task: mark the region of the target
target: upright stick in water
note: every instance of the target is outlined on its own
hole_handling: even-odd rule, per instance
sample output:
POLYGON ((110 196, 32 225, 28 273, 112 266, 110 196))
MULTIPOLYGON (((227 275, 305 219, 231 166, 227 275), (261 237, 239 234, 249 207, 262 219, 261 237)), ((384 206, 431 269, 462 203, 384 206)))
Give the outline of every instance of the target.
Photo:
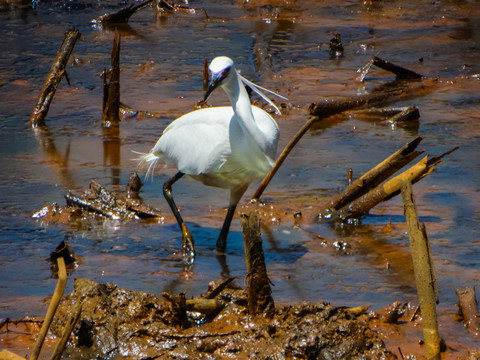
POLYGON ((188 113, 173 121, 165 130, 151 151, 141 157, 141 163, 149 164, 148 172, 152 171, 158 159, 165 159, 177 166, 178 172, 163 184, 164 195, 182 231, 183 241, 183 251, 186 261, 193 261, 194 256, 193 245, 193 238, 182 218, 174 201, 171 188, 174 183, 185 175, 201 182, 205 185, 230 189, 230 201, 226 217, 216 244, 217 250, 223 253, 226 249, 226 241, 230 226, 237 204, 252 181, 265 175, 274 163, 279 134, 278 126, 272 117, 262 109, 252 105, 244 85, 247 85, 275 108, 277 113, 280 113, 277 107, 263 94, 261 90, 278 95, 254 84, 243 77, 238 73, 232 60, 223 56, 214 58, 209 67, 211 81, 204 97, 205 101, 216 87, 222 87, 231 102, 231 106, 205 108, 188 113))

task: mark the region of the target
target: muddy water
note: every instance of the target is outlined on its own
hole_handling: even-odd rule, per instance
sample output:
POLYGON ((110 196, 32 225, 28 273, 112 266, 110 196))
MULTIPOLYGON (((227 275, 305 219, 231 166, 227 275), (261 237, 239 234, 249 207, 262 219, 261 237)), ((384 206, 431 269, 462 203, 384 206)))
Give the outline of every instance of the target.
MULTIPOLYGON (((246 77, 289 97, 287 110, 277 118, 281 132, 281 148, 307 119, 307 105, 321 98, 368 93, 394 77, 375 70, 362 86, 354 82, 355 71, 375 54, 428 76, 440 78, 439 87, 425 96, 394 105, 417 105, 422 117, 412 126, 393 128, 375 121, 350 116, 306 134, 267 189, 262 199, 267 203, 263 230, 268 270, 274 284, 275 301, 324 300, 339 305, 372 304, 375 309, 399 300, 417 303, 401 201, 397 198, 379 206, 356 227, 335 228, 306 220, 296 227, 292 214, 296 211, 309 212, 319 201, 345 187, 348 166, 357 177, 416 136, 424 137, 421 147, 434 156, 460 145, 435 172, 414 186, 418 212, 427 227, 434 256, 443 318, 453 319, 457 288, 478 284, 480 276, 479 224, 480 200, 479 140, 480 136, 480 7, 477 1, 400 1, 365 3, 361 1, 265 1, 257 2, 191 1, 190 6, 208 11, 208 20, 202 10, 156 18, 151 8, 144 9, 122 27, 121 74, 121 101, 132 108, 152 112, 157 116, 125 118, 118 133, 103 131, 100 123, 102 86, 99 74, 109 63, 113 31, 91 26, 90 20, 106 12, 117 11, 117 2, 44 2, 0 1, 0 250, 0 317, 44 314, 46 307, 44 300, 56 286, 46 258, 60 240, 66 240, 83 261, 70 275, 83 277, 159 294, 163 291, 199 294, 210 280, 236 275, 241 283, 245 272, 242 237, 237 216, 232 226, 226 258, 218 257, 213 248, 228 202, 228 193, 182 179, 175 187, 176 198, 196 240, 197 257, 194 266, 185 270, 180 259, 180 234, 161 195, 161 183, 176 171, 170 167, 159 167, 152 182, 147 180, 141 195, 145 201, 165 212, 164 223, 106 221, 83 227, 43 223, 32 218, 32 214, 51 203, 64 204, 65 191, 85 189, 92 178, 109 187, 123 187, 136 167, 133 151, 149 151, 165 126, 174 118, 193 109, 202 96, 203 59, 225 54, 233 58, 246 77), (71 86, 62 81, 47 117, 48 130, 34 132, 26 123, 64 34, 74 24, 84 36, 77 44, 67 70, 71 86), (341 32, 345 51, 342 57, 331 56, 327 47, 333 32, 341 32), (383 229, 390 219, 393 226, 387 232, 383 229)), ((443 331, 455 338, 460 331, 468 343, 467 331, 452 322, 443 331)), ((225 95, 217 91, 208 101, 215 105, 226 104, 225 95)), ((251 196, 257 184, 253 184, 244 198, 251 196)))

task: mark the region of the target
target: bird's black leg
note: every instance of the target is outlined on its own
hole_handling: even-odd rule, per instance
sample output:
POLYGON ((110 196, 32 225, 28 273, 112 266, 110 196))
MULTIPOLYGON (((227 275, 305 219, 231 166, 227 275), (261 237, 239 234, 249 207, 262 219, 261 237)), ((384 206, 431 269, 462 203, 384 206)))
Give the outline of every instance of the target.
POLYGON ((226 217, 223 224, 220 234, 217 240, 216 247, 219 252, 225 252, 226 248, 226 242, 232 220, 235 213, 236 208, 237 204, 233 204, 229 206, 226 217))
POLYGON ((239 188, 231 190, 230 203, 221 231, 216 244, 217 251, 224 253, 226 249, 226 244, 227 238, 232 220, 238 203, 248 187, 248 185, 239 188))
POLYGON ((165 182, 163 186, 163 192, 164 196, 172 211, 182 232, 182 250, 185 263, 192 263, 194 259, 195 254, 194 247, 194 240, 191 234, 183 220, 173 198, 171 186, 185 174, 181 172, 177 172, 176 174, 165 182))

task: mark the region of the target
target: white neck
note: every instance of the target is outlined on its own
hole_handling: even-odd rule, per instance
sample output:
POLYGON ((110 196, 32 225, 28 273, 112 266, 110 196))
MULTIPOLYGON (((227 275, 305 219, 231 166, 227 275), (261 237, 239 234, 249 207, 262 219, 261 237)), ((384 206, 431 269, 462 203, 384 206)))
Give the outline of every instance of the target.
POLYGON ((252 113, 250 99, 243 83, 237 73, 235 69, 231 69, 235 71, 234 76, 232 76, 227 83, 222 86, 230 101, 237 120, 242 129, 253 138, 258 145, 264 150, 267 146, 267 139, 256 123, 252 113))

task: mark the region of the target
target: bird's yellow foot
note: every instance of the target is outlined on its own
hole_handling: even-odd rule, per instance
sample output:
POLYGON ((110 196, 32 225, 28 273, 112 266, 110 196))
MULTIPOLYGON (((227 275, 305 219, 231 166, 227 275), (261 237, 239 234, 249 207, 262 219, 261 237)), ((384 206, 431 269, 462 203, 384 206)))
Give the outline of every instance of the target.
POLYGON ((194 261, 195 256, 194 241, 193 237, 188 229, 184 223, 183 223, 181 227, 182 227, 182 249, 184 262, 188 265, 192 264, 194 261))

